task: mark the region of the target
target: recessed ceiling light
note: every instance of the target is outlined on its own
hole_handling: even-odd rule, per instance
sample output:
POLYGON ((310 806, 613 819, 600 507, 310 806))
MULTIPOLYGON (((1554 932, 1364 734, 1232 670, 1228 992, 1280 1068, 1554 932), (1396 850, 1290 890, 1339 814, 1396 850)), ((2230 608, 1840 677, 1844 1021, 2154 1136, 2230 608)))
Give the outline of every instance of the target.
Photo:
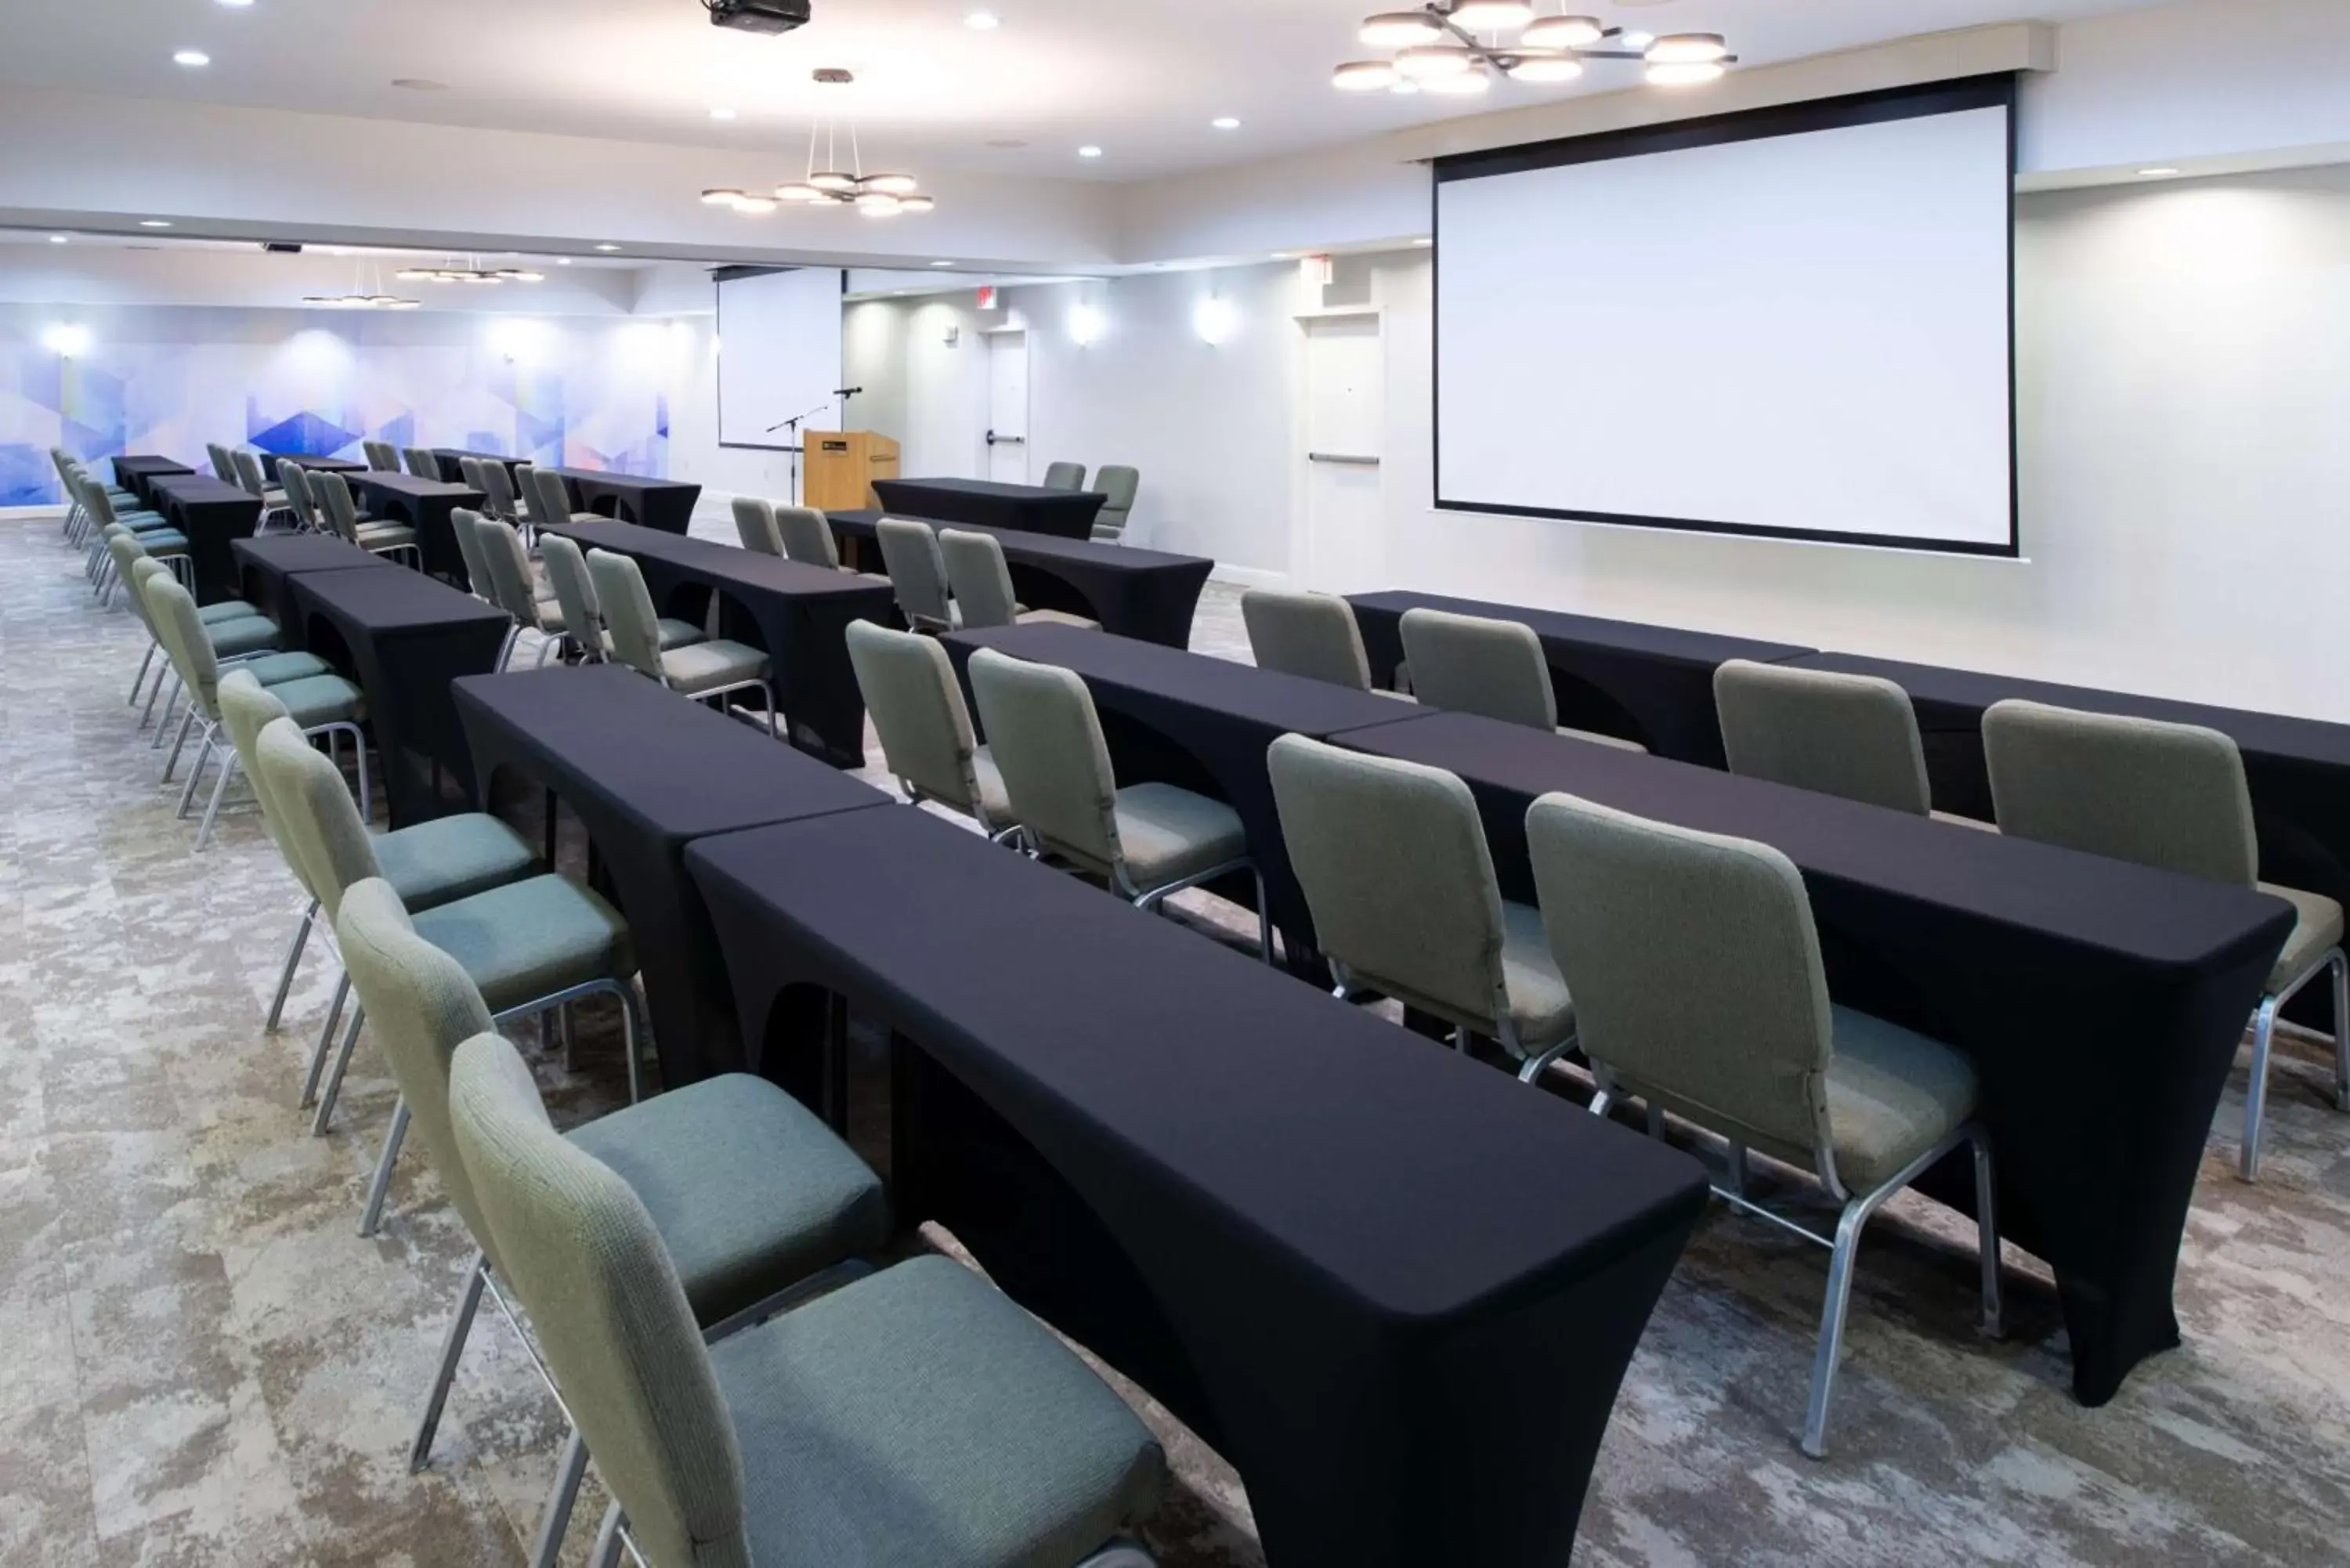
POLYGON ((2182 172, 2179 168, 2172 166, 2154 166, 2140 169, 2137 171, 2141 177, 2155 178, 2175 176, 2182 172))
POLYGON ((390 85, 400 89, 428 92, 448 91, 447 84, 434 79, 416 78, 393 78, 390 85))
POLYGON ((200 50, 192 49, 181 49, 172 56, 174 63, 184 67, 201 67, 208 66, 211 62, 209 55, 200 50))
POLYGON ((952 268, 956 264, 951 260, 936 260, 930 265, 935 268, 952 268))
POLYGON ((733 107, 713 107, 708 111, 711 119, 723 121, 735 119, 737 112, 733 107))
POLYGON ((1241 128, 1241 120, 1235 117, 1227 116, 1218 118, 1211 121, 1212 129, 1224 131, 1236 130, 1241 128))
POLYGON ((617 252, 622 248, 618 244, 604 243, 597 244, 595 248, 599 252, 609 253, 617 252))
POLYGON ((217 4, 228 8, 244 8, 251 5, 255 0, 216 0, 217 4))
POLYGON ((51 234, 48 242, 54 244, 64 244, 68 243, 69 236, 63 234, 51 234))
POLYGON ((171 221, 165 220, 150 219, 140 221, 140 227, 151 229, 163 229, 172 226, 171 221))
POLYGON ((974 31, 990 31, 997 29, 1001 25, 1001 18, 993 13, 985 10, 973 10, 964 16, 964 25, 974 31))
POLYGON ((559 257, 556 259, 556 265, 562 266, 567 266, 573 264, 570 257, 559 257))
POLYGON ((1105 153, 1100 146, 1087 144, 1077 149, 1077 155, 1081 158, 1089 160, 1101 158, 1105 153))

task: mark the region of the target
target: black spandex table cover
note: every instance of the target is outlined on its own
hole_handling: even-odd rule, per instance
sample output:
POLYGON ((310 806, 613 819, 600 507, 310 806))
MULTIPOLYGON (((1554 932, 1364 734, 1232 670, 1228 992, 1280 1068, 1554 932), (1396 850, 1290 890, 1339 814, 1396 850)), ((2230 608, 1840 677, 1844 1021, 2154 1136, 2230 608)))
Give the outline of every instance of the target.
MULTIPOLYGON (((1311 917, 1285 854, 1265 757, 1272 741, 1288 732, 1320 738, 1417 711, 1393 699, 1077 628, 1041 624, 949 635, 943 641, 967 691, 970 651, 984 646, 1014 657, 1070 669, 1085 680, 1094 699, 1118 784, 1167 781, 1226 802, 1242 816, 1291 966, 1305 968, 1315 950, 1311 917)), ((1246 903, 1252 894, 1243 876, 1217 886, 1216 891, 1246 903)))
POLYGON ((1627 1133, 925 813, 891 809, 698 840, 685 854, 719 930, 746 1035, 771 1077, 805 1077, 800 1058, 821 1048, 824 992, 890 1026, 900 1041, 893 1086, 892 1200, 900 1223, 943 1222, 1011 1293, 1152 1391, 1239 1468, 1270 1563, 1555 1568, 1567 1561, 1593 1459, 1629 1355, 1705 1201, 1702 1173, 1689 1157, 1627 1133))
POLYGON ((374 568, 400 570, 399 566, 339 539, 316 535, 275 535, 234 541, 232 548, 240 571, 238 596, 284 628, 297 624, 300 612, 290 587, 293 577, 316 572, 374 568))
POLYGON ((952 524, 979 524, 1081 540, 1089 538, 1093 523, 1108 498, 1100 493, 1055 491, 1040 487, 972 479, 898 479, 875 481, 872 488, 883 509, 892 514, 952 524))
MULTIPOLYGON (((1107 632, 1180 649, 1188 647, 1198 598, 1216 563, 1210 559, 978 524, 951 524, 992 535, 1002 543, 1017 599, 1029 608, 1072 612, 1097 620, 1107 632)), ((876 524, 886 514, 867 510, 828 514, 835 533, 869 569, 880 571, 876 524)))
POLYGON ((1540 637, 1551 672, 1562 725, 1637 741, 1659 756, 1720 768, 1726 765, 1712 688, 1713 672, 1731 658, 1773 663, 1810 651, 1804 648, 1682 629, 1417 593, 1398 591, 1350 596, 1377 684, 1392 687, 1397 666, 1403 661, 1400 623, 1404 612, 1420 607, 1522 623, 1540 637))
POLYGON ((581 545, 626 555, 637 559, 658 612, 702 625, 712 594, 722 599, 720 635, 763 647, 771 654, 771 677, 794 743, 839 767, 864 766, 865 707, 845 643, 846 627, 857 619, 899 625, 889 583, 618 522, 567 524, 552 529, 581 545))
POLYGON ((291 462, 307 472, 339 473, 348 476, 368 472, 368 464, 362 461, 321 455, 262 452, 259 460, 267 483, 277 483, 277 466, 282 462, 291 462))
POLYGON ((395 829, 452 811, 439 785, 444 769, 464 784, 470 782, 470 755, 451 693, 452 682, 462 677, 493 670, 512 622, 502 611, 411 570, 363 568, 303 574, 290 579, 299 614, 284 628, 287 641, 326 659, 363 687, 369 720, 382 762, 390 821, 395 829))
POLYGON ((262 500, 239 487, 205 474, 184 473, 152 475, 150 482, 157 510, 189 538, 198 603, 207 605, 236 597, 239 572, 231 548, 235 540, 254 535, 262 512, 262 500))
POLYGON ((564 480, 575 510, 596 513, 653 530, 681 536, 688 534, 702 489, 700 484, 617 473, 567 469, 554 469, 564 480))
MULTIPOLYGON (((2074 1355, 2075 1394, 2086 1405, 2105 1404, 2139 1359, 2179 1343, 2171 1294, 2186 1214, 2211 1124, 2247 1019, 2293 921, 2289 906, 2265 895, 1455 713, 1435 714, 1335 737, 1341 745, 1444 768, 1464 778, 1475 794, 1505 897, 1532 901, 1523 820, 1532 801, 1555 789, 1669 823, 1773 844, 1803 870, 1837 1000, 1909 1025, 1960 1049, 1976 1066, 2000 1177, 2002 1231, 2054 1267, 2074 1355)), ((1920 1185, 1970 1212, 1970 1176, 1948 1163, 1920 1185)))
POLYGON ((515 466, 532 460, 468 449, 431 449, 431 452, 440 472, 439 476, 444 483, 463 483, 462 460, 470 457, 480 461, 498 462, 505 466, 511 474, 515 466))
POLYGON ((893 804, 891 797, 622 667, 609 665, 463 678, 455 684, 455 703, 470 745, 476 796, 489 808, 501 768, 554 794, 583 822, 629 923, 646 988, 665 1086, 674 1087, 743 1067, 744 1054, 715 933, 681 860, 687 843, 712 834, 893 804))
POLYGON ((140 500, 141 504, 151 509, 155 504, 150 482, 155 477, 167 474, 182 474, 193 472, 186 465, 170 458, 151 454, 130 454, 111 458, 110 462, 117 485, 130 491, 140 500))
POLYGON ((425 573, 469 589, 473 586, 454 535, 452 514, 458 508, 479 510, 484 504, 484 493, 458 484, 379 471, 369 471, 352 475, 349 481, 360 500, 360 511, 379 521, 402 523, 416 530, 425 573))

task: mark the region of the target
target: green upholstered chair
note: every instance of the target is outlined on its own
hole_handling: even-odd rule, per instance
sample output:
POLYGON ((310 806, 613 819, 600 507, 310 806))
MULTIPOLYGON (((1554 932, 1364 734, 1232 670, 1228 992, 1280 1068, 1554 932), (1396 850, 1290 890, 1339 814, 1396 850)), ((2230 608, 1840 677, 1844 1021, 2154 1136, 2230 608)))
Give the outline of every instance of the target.
MULTIPOLYGON (((85 479, 96 479, 62 446, 53 446, 48 449, 67 507, 59 524, 67 545, 86 548, 95 524, 81 493, 85 479)), ((100 483, 118 511, 127 512, 142 510, 135 493, 119 485, 100 483)))
POLYGON ((671 1568, 832 1568, 847 1563, 919 1563, 923 1568, 1049 1568, 1148 1560, 1120 1538, 1151 1513, 1164 1486, 1164 1458, 1146 1427, 1098 1378, 1040 1325, 969 1270, 937 1256, 903 1262, 709 1347, 655 1220, 629 1181, 594 1153, 553 1130, 526 1066, 504 1041, 485 1033, 459 1046, 449 1078, 454 1138, 504 1280, 526 1308, 555 1382, 616 1502, 596 1559, 609 1562, 624 1529, 641 1561, 671 1568))
MULTIPOLYGON (((222 674, 191 595, 166 576, 149 576, 144 589, 148 616, 183 685, 188 706, 163 774, 167 784, 192 730, 198 733, 199 745, 179 803, 179 817, 187 816, 207 764, 218 751, 222 765, 194 846, 200 852, 208 841, 228 784, 240 764, 223 726, 217 690, 222 674)), ((324 737, 333 749, 347 736, 352 743, 362 812, 371 810, 364 723, 367 709, 364 692, 340 675, 317 668, 313 655, 276 655, 286 663, 274 672, 260 667, 251 671, 286 710, 293 726, 305 739, 324 737), (285 677, 272 683, 269 673, 285 677)), ((339 782, 338 763, 319 759, 339 782)))
POLYGON ((783 555, 797 563, 835 570, 843 570, 837 540, 825 513, 811 506, 778 505, 771 509, 783 555))
POLYGON ((1989 1137, 1974 1119, 1978 1090, 1970 1064, 1944 1044, 1830 1001, 1806 892, 1793 864, 1771 846, 1652 822, 1558 794, 1539 800, 1527 816, 1531 861, 1551 943, 1577 1000, 1582 1045, 1601 1088, 1591 1110, 1603 1115, 1627 1095, 1647 1099, 1652 1133, 1669 1111, 1726 1140, 1727 1160, 1718 1196, 1831 1250, 1832 1259, 1802 1444, 1810 1456, 1823 1456, 1827 1407, 1840 1356, 1857 1241, 1867 1220, 1885 1201, 1961 1145, 1972 1147, 1984 1332, 2002 1333, 1995 1185, 1989 1137), (1832 1238, 1762 1208, 1746 1196, 1749 1150, 1811 1170, 1842 1210, 1832 1238))
POLYGON ((943 648, 933 639, 857 620, 846 628, 847 649, 864 701, 876 727, 889 768, 910 803, 934 801, 972 818, 991 836, 1001 837, 1017 830, 1003 784, 988 747, 977 743, 962 693, 943 648))
POLYGON ((537 525, 544 527, 576 522, 608 522, 612 520, 596 513, 573 510, 568 489, 561 474, 550 469, 535 467, 530 476, 537 525))
POLYGON ((1261 958, 1273 962, 1272 932, 1263 888, 1239 815, 1223 803, 1160 781, 1118 787, 1089 691, 1078 676, 1066 670, 1013 659, 987 648, 972 654, 969 678, 1012 815, 1035 851, 1105 881, 1115 894, 1147 910, 1156 910, 1174 893, 1246 870, 1255 882, 1261 958))
POLYGON ((1135 468, 1120 465, 1106 465, 1098 471, 1094 482, 1094 489, 1108 497, 1091 525, 1090 537, 1095 542, 1119 543, 1128 526, 1139 492, 1139 472, 1135 468))
MULTIPOLYGON (((588 662, 607 662, 612 649, 591 576, 582 552, 574 541, 556 535, 542 534, 538 541, 541 557, 573 646, 588 662)), ((682 619, 664 617, 658 621, 660 648, 665 651, 707 640, 702 628, 682 619)))
POLYGON ((542 640, 536 662, 542 668, 567 634, 567 619, 558 599, 538 596, 527 553, 517 529, 510 523, 462 509, 452 514, 462 535, 469 527, 488 574, 493 600, 514 619, 514 628, 501 655, 501 666, 510 662, 525 631, 537 634, 542 640))
POLYGON ((120 529, 134 535, 151 555, 176 560, 183 576, 191 567, 189 537, 155 512, 119 512, 111 496, 85 468, 75 470, 84 504, 92 518, 85 561, 85 573, 92 582, 94 592, 103 598, 114 582, 111 561, 105 549, 109 530, 120 529))
POLYGON ((400 469, 399 450, 390 442, 378 440, 363 440, 362 444, 363 453, 369 471, 379 472, 399 472, 400 469))
POLYGON ((1084 464, 1064 462, 1052 462, 1048 465, 1041 485, 1045 489, 1062 492, 1082 492, 1085 488, 1087 468, 1084 464))
POLYGON ((295 526, 299 530, 315 533, 326 531, 326 524, 320 514, 318 504, 307 483, 307 469, 302 464, 290 459, 280 459, 278 475, 295 526))
POLYGON ((442 476, 437 457, 428 449, 413 446, 401 448, 401 454, 407 472, 411 476, 438 482, 442 476))
POLYGON ((1981 721, 1986 757, 1999 826, 2003 833, 2250 888, 2283 899, 2293 908, 2296 922, 2269 975, 2252 1024, 2254 1037, 2240 1159, 2241 1179, 2257 1180, 2276 1012, 2322 971, 2332 974, 2336 1108, 2350 1109, 2350 961, 2345 961, 2345 910, 2334 898, 2261 881, 2256 828, 2241 753, 2232 738, 2201 727, 2074 711, 2012 700, 1993 705, 1981 721))
POLYGON ((1713 680, 1718 711, 1730 772, 1965 826, 1991 830, 1991 825, 1935 812, 1915 708, 1904 689, 1886 679, 1733 659, 1718 666, 1713 680))
POLYGON ((214 477, 224 483, 234 484, 237 483, 237 477, 226 446, 217 442, 206 442, 206 450, 214 477))
POLYGON ((513 513, 517 524, 535 541, 540 522, 536 478, 536 466, 529 462, 517 462, 510 465, 507 477, 514 499, 513 513))
POLYGON ((1403 614, 1400 634, 1415 694, 1425 704, 1562 733, 1582 741, 1643 753, 1647 748, 1623 738, 1557 726, 1555 697, 1539 637, 1522 623, 1415 607, 1403 614))
POLYGON ((461 481, 466 487, 478 491, 484 491, 484 487, 481 473, 482 461, 470 455, 460 456, 458 461, 461 481))
MULTIPOLYGON (((498 603, 488 561, 484 555, 476 525, 482 514, 470 509, 455 508, 452 510, 452 533, 468 577, 468 591, 477 598, 494 605, 498 603)), ((499 662, 504 660, 504 650, 502 647, 499 662)))
POLYGON ((422 569, 422 553, 416 531, 409 525, 363 519, 359 513, 343 474, 324 472, 306 475, 306 481, 334 535, 371 553, 390 556, 405 556, 411 565, 422 569))
POLYGON ((663 649, 660 624, 639 567, 632 558, 599 549, 587 552, 588 566, 613 657, 678 693, 726 709, 728 696, 754 690, 761 694, 769 734, 779 734, 777 705, 768 677, 771 660, 764 650, 727 639, 708 639, 684 647, 663 649))
MULTIPOLYGON (((312 654, 277 652, 280 629, 243 601, 229 601, 196 609, 205 641, 218 663, 250 664, 264 685, 331 671, 331 667, 312 654)), ((174 580, 160 563, 145 558, 138 543, 120 533, 108 542, 127 587, 123 597, 150 637, 150 644, 134 681, 129 703, 136 705, 149 669, 153 666, 157 679, 148 692, 139 728, 146 728, 168 677, 181 682, 174 690, 173 701, 184 688, 147 605, 145 587, 155 576, 174 580), (154 663, 157 652, 165 654, 161 664, 154 663)), ((166 704, 166 722, 172 709, 166 704)))
POLYGON ((274 488, 266 483, 258 454, 251 449, 238 448, 229 452, 239 486, 263 502, 264 512, 259 523, 264 527, 274 518, 292 519, 293 510, 283 484, 274 488))
POLYGON ((520 514, 517 493, 509 465, 501 459, 486 459, 480 462, 480 488, 485 498, 483 511, 488 516, 518 527, 526 525, 527 522, 520 514))
POLYGON ((1284 735, 1269 748, 1268 763, 1285 846, 1314 919, 1317 942, 1332 965, 1339 997, 1374 989, 1453 1025, 1455 1046, 1465 1051, 1472 1033, 1496 1040, 1531 1083, 1575 1044, 1575 1008, 1548 948, 1538 909, 1503 899, 1477 809, 1464 783, 1443 770, 1354 753, 1296 735, 1284 735))
POLYGON ((1528 810, 1529 854, 1549 940, 1576 1001, 1581 1044, 1599 1085, 1596 1115, 1627 1095, 1647 1099, 1653 1130, 1669 1112, 1728 1141, 1727 1178, 1715 1189, 1729 1201, 1830 1248, 1832 1259, 1802 1442, 1806 1454, 1822 1457, 1829 1401, 1841 1354, 1855 1258, 1864 1225, 1884 1202, 1956 1148, 1972 1146, 1984 1332, 2001 1333, 2000 1258, 1991 1142, 1976 1120, 1976 1076, 1967 1060, 1941 1043, 1830 1001, 1808 898, 1794 865, 1771 846, 1644 820, 1563 794, 1545 795, 1528 810), (1814 1173, 1842 1211, 1832 1239, 1749 1200, 1745 1175, 1749 1149, 1814 1173))
POLYGON ((1051 623, 1098 630, 1098 621, 1055 610, 1029 610, 1016 602, 1007 564, 1000 541, 990 534, 946 528, 938 532, 937 541, 952 597, 963 628, 971 629, 1022 624, 1051 623))
POLYGON ((775 509, 772 503, 758 497, 738 495, 732 500, 731 508, 743 548, 778 558, 785 555, 785 544, 777 526, 775 509))
MULTIPOLYGON (((631 1100, 639 1096, 643 1034, 633 978, 638 968, 626 920, 599 896, 556 875, 530 876, 413 913, 419 934, 456 959, 479 988, 493 1014, 504 1019, 551 1012, 588 995, 609 993, 620 1002, 631 1100)), ((337 917, 346 888, 385 872, 376 845, 330 763, 309 748, 291 723, 279 719, 263 727, 255 745, 266 800, 304 870, 306 881, 330 922, 337 917)), ((313 1057, 302 1103, 317 1102, 313 1133, 325 1134, 364 1018, 364 1008, 354 1008, 322 1088, 323 1060, 313 1057)))
POLYGON ((946 572, 936 534, 931 524, 916 520, 884 517, 877 523, 877 540, 900 609, 912 629, 941 633, 962 626, 960 614, 950 599, 946 572))
POLYGON ((1256 664, 1262 668, 1365 691, 1373 691, 1370 666, 1351 607, 1343 597, 1318 593, 1256 588, 1246 590, 1242 597, 1243 618, 1256 664))

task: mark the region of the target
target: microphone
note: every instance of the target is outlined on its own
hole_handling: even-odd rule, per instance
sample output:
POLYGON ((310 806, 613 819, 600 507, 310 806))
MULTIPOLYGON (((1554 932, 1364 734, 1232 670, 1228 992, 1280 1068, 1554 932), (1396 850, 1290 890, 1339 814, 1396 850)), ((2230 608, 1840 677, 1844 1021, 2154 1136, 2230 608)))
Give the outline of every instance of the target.
POLYGON ((834 396, 845 398, 862 394, 865 389, 860 387, 839 389, 835 390, 834 396))

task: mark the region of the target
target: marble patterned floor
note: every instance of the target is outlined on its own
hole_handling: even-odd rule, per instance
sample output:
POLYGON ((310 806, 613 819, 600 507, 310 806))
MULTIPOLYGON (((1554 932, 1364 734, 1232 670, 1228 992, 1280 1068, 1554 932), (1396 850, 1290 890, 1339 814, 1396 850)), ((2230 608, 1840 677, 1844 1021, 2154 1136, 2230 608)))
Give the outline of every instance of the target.
MULTIPOLYGON (((476 1332, 430 1470, 407 1473, 406 1438, 471 1246, 420 1163, 402 1173, 383 1232, 363 1242, 355 1220, 394 1090, 364 1044, 334 1133, 312 1139, 293 1103, 331 976, 313 961, 274 1037, 260 1026, 297 904, 255 817, 232 815, 213 850, 197 857, 124 697, 144 639, 126 612, 97 609, 51 520, 0 519, 0 1565, 391 1564, 424 1568, 520 1564, 561 1434, 559 1417, 504 1324, 476 1332)), ((1897 1201, 1863 1253, 1828 1461, 1795 1451, 1825 1255, 1725 1213, 1709 1218, 1667 1292, 1630 1371, 1598 1465, 1575 1561, 1587 1568, 1675 1568, 1686 1564, 2293 1564, 2344 1562, 2350 1449, 2350 1125, 2324 1105, 2323 1060, 2293 1043, 2273 1095, 2268 1180, 2253 1189, 2230 1175, 2241 1070, 2217 1122, 2186 1243, 2178 1301, 2187 1345, 2144 1366, 2105 1410, 2077 1407, 2046 1273, 2010 1251, 2012 1335, 1993 1345, 1974 1333, 1968 1230, 1922 1199, 1897 1201)), ((1261 1562, 1237 1480, 1166 1417, 1148 1409, 1170 1444, 1178 1482, 1152 1540, 1168 1568, 1244 1568, 1261 1562)), ((608 1110, 621 1096, 611 1029, 591 1017, 569 1070, 555 1052, 536 1058, 552 1107, 566 1124, 608 1110)), ((1196 633, 1201 651, 1246 658, 1233 592, 1211 587, 1196 633)), ((1235 923, 1202 898, 1183 911, 1209 938, 1235 923)), ((601 1501, 590 1496, 566 1553, 579 1562, 601 1501)), ((733 537, 712 508, 696 531, 733 537)))

